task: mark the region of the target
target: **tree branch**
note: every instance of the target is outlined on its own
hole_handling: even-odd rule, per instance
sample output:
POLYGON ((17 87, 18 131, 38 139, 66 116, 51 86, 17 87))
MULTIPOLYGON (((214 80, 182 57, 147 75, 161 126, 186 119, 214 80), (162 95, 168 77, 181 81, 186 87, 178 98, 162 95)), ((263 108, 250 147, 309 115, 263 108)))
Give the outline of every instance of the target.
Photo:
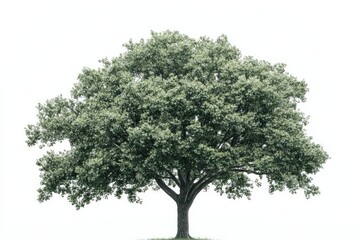
POLYGON ((182 171, 178 169, 178 171, 177 169, 179 179, 181 186, 180 184, 181 188, 183 185, 184 187, 186 183, 183 175, 181 172, 182 171))
POLYGON ((205 174, 201 177, 199 179, 196 183, 192 183, 192 184, 188 186, 189 188, 187 191, 185 200, 186 199, 191 204, 199 192, 205 188, 205 187, 216 179, 217 175, 216 174, 212 174, 208 173, 210 174, 205 174))
POLYGON ((178 194, 168 186, 165 183, 160 177, 156 177, 155 180, 160 188, 167 194, 176 202, 178 201, 178 194))
POLYGON ((234 134, 234 135, 231 140, 230 145, 230 146, 234 147, 232 146, 235 146, 236 142, 237 144, 238 138, 238 134, 234 134))
POLYGON ((214 176, 203 176, 198 182, 193 185, 189 191, 189 193, 187 199, 189 203, 192 203, 199 192, 205 188, 205 187, 216 179, 216 178, 215 174, 214 176))
POLYGON ((236 172, 242 172, 251 174, 260 175, 266 175, 271 173, 269 172, 264 172, 255 170, 245 169, 241 168, 244 166, 233 166, 229 168, 231 169, 229 170, 236 172))
POLYGON ((231 130, 227 130, 224 134, 223 138, 216 146, 216 148, 220 148, 222 145, 233 137, 233 135, 228 136, 228 134, 230 131, 231 130))
MULTIPOLYGON (((208 175, 206 174, 202 176, 193 186, 195 188, 207 179, 205 178, 208 178, 208 175)), ((191 190, 193 190, 192 188, 191 190)))
POLYGON ((191 180, 191 168, 187 166, 186 179, 186 183, 189 183, 191 180))
POLYGON ((68 106, 68 109, 71 109, 69 110, 77 116, 79 115, 78 111, 77 111, 70 106, 68 106))
POLYGON ((173 173, 169 170, 165 168, 165 171, 170 175, 170 179, 174 181, 176 184, 176 185, 180 187, 180 185, 181 185, 179 181, 173 173))

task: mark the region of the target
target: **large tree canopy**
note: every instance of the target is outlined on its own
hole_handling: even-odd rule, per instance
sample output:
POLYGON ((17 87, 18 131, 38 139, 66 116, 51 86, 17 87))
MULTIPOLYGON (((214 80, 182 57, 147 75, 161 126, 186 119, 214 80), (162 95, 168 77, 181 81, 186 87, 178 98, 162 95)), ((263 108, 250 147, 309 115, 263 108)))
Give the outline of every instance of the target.
POLYGON ((293 193, 302 188, 307 196, 316 194, 320 191, 311 182, 311 176, 317 172, 328 157, 324 150, 307 135, 304 128, 308 118, 297 109, 297 104, 305 100, 308 85, 285 72, 285 64, 274 64, 249 57, 242 57, 239 50, 230 44, 224 35, 215 40, 204 37, 194 39, 176 32, 153 33, 150 39, 124 44, 127 50, 117 58, 101 60, 103 66, 98 69, 84 68, 68 99, 60 96, 38 105, 38 122, 34 125, 29 125, 26 130, 29 145, 51 146, 64 140, 70 142, 70 149, 59 152, 50 151, 37 161, 41 174, 40 201, 48 200, 54 192, 65 197, 78 208, 112 194, 119 198, 126 193, 130 201, 140 201, 137 194, 151 187, 164 190, 178 205, 178 237, 189 237, 188 231, 187 212, 198 193, 211 184, 217 192, 231 198, 250 197, 252 187, 259 184, 262 177, 266 177, 270 192, 287 188, 293 193))

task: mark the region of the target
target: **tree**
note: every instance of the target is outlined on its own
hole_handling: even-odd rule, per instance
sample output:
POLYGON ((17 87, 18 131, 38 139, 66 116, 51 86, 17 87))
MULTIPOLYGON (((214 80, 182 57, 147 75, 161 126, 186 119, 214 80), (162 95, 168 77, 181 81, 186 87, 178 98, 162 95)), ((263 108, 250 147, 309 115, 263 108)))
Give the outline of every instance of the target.
POLYGON ((152 33, 151 39, 127 43, 125 52, 112 60, 104 59, 99 69, 84 68, 72 90, 69 98, 60 96, 38 105, 38 122, 26 128, 28 145, 52 146, 58 142, 69 141, 70 148, 61 152, 49 151, 37 161, 41 174, 40 201, 48 200, 54 193, 64 196, 79 209, 94 200, 99 200, 113 194, 119 198, 125 194, 131 202, 141 202, 137 194, 150 188, 161 189, 177 203, 178 227, 176 238, 190 238, 189 231, 188 212, 196 196, 210 185, 218 192, 231 198, 250 197, 253 186, 261 185, 263 176, 267 179, 270 193, 287 188, 292 194, 302 189, 307 197, 319 193, 319 188, 313 185, 311 176, 320 169, 328 157, 325 151, 306 134, 307 117, 297 109, 297 103, 304 102, 308 85, 285 72, 285 64, 273 64, 250 57, 242 57, 239 50, 230 44, 224 35, 215 40, 203 37, 196 40, 176 32, 167 31, 162 33, 152 33))

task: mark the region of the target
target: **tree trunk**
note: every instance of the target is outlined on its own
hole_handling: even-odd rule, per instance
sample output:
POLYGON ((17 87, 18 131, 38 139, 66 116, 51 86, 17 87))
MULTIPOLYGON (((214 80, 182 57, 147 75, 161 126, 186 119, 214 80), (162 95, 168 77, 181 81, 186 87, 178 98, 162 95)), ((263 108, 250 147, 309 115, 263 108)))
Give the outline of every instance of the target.
POLYGON ((190 235, 189 234, 189 220, 188 215, 191 204, 185 202, 185 203, 181 201, 178 201, 177 204, 178 221, 177 228, 177 234, 175 238, 187 239, 191 239, 190 235))
POLYGON ((200 191, 210 183, 214 180, 206 176, 201 177, 196 183, 190 181, 190 177, 186 177, 186 181, 180 174, 179 180, 175 180, 178 184, 180 192, 178 194, 164 182, 160 177, 156 177, 155 179, 159 187, 176 202, 177 206, 177 233, 174 239, 192 239, 189 233, 189 210, 195 198, 200 191))

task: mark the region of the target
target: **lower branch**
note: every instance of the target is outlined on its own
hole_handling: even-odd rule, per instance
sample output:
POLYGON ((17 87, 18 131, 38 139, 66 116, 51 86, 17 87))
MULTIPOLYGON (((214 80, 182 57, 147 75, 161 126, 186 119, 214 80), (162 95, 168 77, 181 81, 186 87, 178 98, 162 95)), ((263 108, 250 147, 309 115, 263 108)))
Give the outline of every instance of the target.
POLYGON ((156 177, 155 180, 160 188, 167 194, 176 202, 178 201, 178 194, 168 186, 166 184, 161 178, 156 177))

